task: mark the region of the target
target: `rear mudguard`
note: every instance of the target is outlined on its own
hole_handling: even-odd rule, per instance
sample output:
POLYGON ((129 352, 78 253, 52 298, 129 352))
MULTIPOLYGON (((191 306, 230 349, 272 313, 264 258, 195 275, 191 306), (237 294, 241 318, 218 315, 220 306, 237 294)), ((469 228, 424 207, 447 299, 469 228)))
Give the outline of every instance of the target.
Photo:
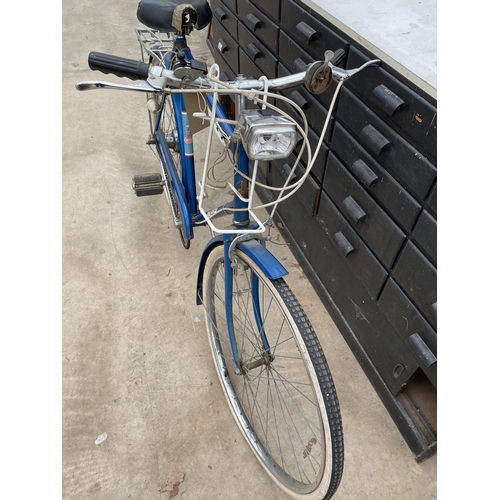
MULTIPOLYGON (((236 248, 252 259, 268 279, 276 279, 287 275, 288 271, 284 268, 277 258, 258 241, 254 239, 237 243, 236 248)), ((203 278, 206 262, 210 253, 218 246, 224 244, 224 235, 219 235, 210 240, 204 250, 200 261, 198 273, 196 295, 196 302, 199 306, 202 302, 203 292, 203 278)))

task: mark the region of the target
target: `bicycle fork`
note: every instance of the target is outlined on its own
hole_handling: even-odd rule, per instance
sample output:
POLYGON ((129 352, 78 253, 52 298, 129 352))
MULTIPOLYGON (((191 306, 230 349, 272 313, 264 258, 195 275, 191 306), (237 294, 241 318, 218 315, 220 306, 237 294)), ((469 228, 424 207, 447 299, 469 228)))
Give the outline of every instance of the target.
MULTIPOLYGON (((273 359, 265 331, 259 296, 259 277, 251 270, 250 282, 253 314, 255 322, 262 344, 262 356, 242 366, 239 359, 235 337, 233 307, 234 279, 238 271, 238 264, 232 255, 231 246, 235 235, 226 234, 224 238, 225 295, 226 318, 231 348, 237 374, 244 374, 253 369, 263 365, 268 365, 273 359)), ((243 146, 239 144, 238 159, 238 171, 234 176, 234 186, 243 199, 248 197, 249 160, 243 146)), ((234 212, 233 223, 236 227, 244 227, 250 224, 248 208, 248 202, 234 194, 234 207, 238 210, 234 212)))
MULTIPOLYGON (((268 365, 275 359, 272 355, 269 343, 266 335, 260 300, 259 293, 259 277, 250 269, 250 282, 253 316, 256 328, 259 333, 261 344, 261 356, 252 361, 242 365, 240 361, 235 335, 235 329, 233 311, 234 297, 240 292, 234 286, 236 276, 239 271, 238 266, 240 265, 235 258, 231 259, 231 246, 233 238, 229 235, 224 235, 224 265, 225 287, 225 309, 227 329, 233 358, 236 368, 236 374, 244 374, 253 369, 263 365, 268 365)), ((249 329, 249 325, 238 325, 242 330, 243 336, 249 329)))

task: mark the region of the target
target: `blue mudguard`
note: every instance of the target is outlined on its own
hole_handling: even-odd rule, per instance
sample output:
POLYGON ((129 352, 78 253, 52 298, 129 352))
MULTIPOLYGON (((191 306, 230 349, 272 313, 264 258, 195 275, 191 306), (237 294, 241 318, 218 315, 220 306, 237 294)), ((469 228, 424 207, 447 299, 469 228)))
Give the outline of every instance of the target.
MULTIPOLYGON (((256 240, 249 240, 237 244, 236 247, 246 255, 252 259, 268 279, 275 279, 286 276, 288 272, 277 259, 269 250, 256 240)), ((206 262, 210 253, 216 247, 224 244, 224 236, 220 235, 211 239, 204 249, 199 266, 197 281, 196 296, 196 302, 199 306, 202 302, 203 290, 203 276, 206 262)))

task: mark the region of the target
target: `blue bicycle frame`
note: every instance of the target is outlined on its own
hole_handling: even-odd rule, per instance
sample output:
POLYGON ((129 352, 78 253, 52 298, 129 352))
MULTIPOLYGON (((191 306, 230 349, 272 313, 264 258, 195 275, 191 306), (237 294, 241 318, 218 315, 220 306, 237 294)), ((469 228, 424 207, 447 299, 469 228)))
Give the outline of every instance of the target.
MULTIPOLYGON (((166 175, 171 181, 174 197, 178 205, 186 239, 193 239, 193 226, 205 224, 203 216, 199 213, 196 195, 196 184, 193 142, 183 93, 171 94, 177 130, 182 174, 180 179, 165 139, 159 128, 160 116, 156 124, 154 135, 157 147, 166 175)), ((197 303, 201 305, 204 266, 208 256, 215 246, 224 245, 225 292, 226 319, 233 358, 236 366, 241 370, 235 339, 232 309, 233 297, 233 272, 230 249, 235 235, 225 234, 213 238, 206 247, 200 262, 197 287, 197 303)), ((237 242, 236 247, 252 259, 268 278, 276 279, 289 273, 272 254, 257 240, 237 242)), ((251 293, 255 320, 263 343, 263 347, 271 357, 269 345, 265 333, 258 288, 259 278, 252 272, 251 279, 251 293)), ((234 187, 245 197, 248 190, 249 160, 244 149, 240 144, 238 154, 238 163, 234 178, 234 187)), ((226 213, 225 208, 237 208, 233 216, 233 224, 238 228, 249 226, 250 222, 247 202, 235 195, 233 201, 213 210, 217 213, 226 213)), ((178 37, 175 43, 177 49, 183 51, 187 60, 194 59, 184 37, 178 37)), ((229 124, 220 122, 220 126, 227 137, 233 133, 233 127, 229 124)), ((216 103, 216 118, 227 119, 221 106, 216 103)), ((207 93, 206 98, 209 107, 213 105, 213 96, 207 93)), ((166 67, 170 62, 170 55, 165 60, 166 67)))

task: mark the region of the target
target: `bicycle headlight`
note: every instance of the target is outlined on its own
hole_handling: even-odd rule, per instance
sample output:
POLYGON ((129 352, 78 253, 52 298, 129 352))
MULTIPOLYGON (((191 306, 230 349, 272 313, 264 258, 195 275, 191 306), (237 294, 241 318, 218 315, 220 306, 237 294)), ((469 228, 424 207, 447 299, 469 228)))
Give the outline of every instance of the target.
POLYGON ((256 110, 242 110, 238 126, 244 148, 249 158, 253 160, 267 160, 285 158, 289 156, 296 145, 297 138, 296 124, 271 110, 254 109, 256 110))

